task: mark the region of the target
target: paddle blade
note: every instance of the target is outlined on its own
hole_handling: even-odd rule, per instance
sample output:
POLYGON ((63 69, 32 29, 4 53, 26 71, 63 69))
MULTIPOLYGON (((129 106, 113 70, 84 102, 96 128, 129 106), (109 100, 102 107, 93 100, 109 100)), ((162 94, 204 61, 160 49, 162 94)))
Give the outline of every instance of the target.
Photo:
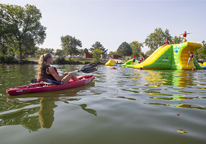
POLYGON ((97 64, 95 63, 90 63, 82 67, 79 71, 83 72, 84 73, 89 73, 97 71, 97 64))

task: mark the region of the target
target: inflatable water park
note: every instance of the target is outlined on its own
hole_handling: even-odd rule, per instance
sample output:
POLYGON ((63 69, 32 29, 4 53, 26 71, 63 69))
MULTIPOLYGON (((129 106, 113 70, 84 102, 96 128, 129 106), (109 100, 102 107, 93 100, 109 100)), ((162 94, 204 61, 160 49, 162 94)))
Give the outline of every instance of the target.
POLYGON ((121 66, 125 68, 145 69, 158 69, 177 70, 183 70, 202 69, 206 69, 206 63, 200 64, 193 56, 193 61, 190 61, 188 65, 187 66, 189 56, 191 51, 194 54, 198 49, 202 47, 202 45, 201 43, 189 42, 182 42, 184 43, 176 44, 170 44, 162 46, 161 46, 157 49, 144 61, 140 63, 136 59, 134 63, 132 59, 121 65, 116 64, 114 60, 110 60, 104 65, 109 66, 121 66))

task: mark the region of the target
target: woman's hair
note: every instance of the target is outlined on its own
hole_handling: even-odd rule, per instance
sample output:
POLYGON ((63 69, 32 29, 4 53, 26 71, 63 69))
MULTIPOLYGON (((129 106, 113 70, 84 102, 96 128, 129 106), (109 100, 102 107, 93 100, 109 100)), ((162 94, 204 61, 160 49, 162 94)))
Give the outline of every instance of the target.
POLYGON ((43 67, 46 66, 47 60, 47 59, 52 57, 53 56, 49 53, 44 53, 46 54, 41 55, 39 60, 39 64, 38 75, 38 79, 42 78, 41 77, 42 71, 43 71, 43 67))

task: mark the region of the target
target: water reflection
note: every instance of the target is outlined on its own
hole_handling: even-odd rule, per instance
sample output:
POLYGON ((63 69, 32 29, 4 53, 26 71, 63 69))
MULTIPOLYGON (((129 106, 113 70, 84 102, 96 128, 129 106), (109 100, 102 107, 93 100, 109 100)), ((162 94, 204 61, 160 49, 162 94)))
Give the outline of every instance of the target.
POLYGON ((166 100, 170 100, 175 101, 173 100, 177 101, 180 101, 186 99, 201 99, 198 97, 183 97, 187 95, 176 95, 172 97, 151 97, 149 98, 155 99, 166 100))
POLYGON ((182 103, 176 104, 169 104, 155 103, 145 103, 143 104, 154 105, 160 105, 172 107, 179 108, 184 108, 193 109, 206 110, 206 107, 202 107, 197 105, 187 104, 180 104, 182 103))
POLYGON ((120 96, 111 96, 107 98, 118 98, 130 100, 139 101, 138 99, 128 97, 120 96))
POLYGON ((37 113, 39 110, 38 100, 33 101, 26 104, 25 103, 17 102, 17 100, 13 100, 15 101, 10 101, 6 102, 11 104, 7 104, 12 106, 12 103, 14 103, 13 105, 16 107, 9 109, 11 110, 5 110, 4 112, 0 113, 0 126, 17 125, 21 125, 26 128, 30 130, 31 131, 36 131, 40 128, 39 119, 38 115, 34 114, 37 113))
POLYGON ((78 104, 70 103, 69 101, 79 100, 77 101, 81 100, 79 98, 77 99, 62 99, 63 102, 69 104, 79 106, 81 107, 81 109, 87 112, 96 116, 97 116, 97 111, 93 109, 86 108, 87 106, 87 104, 78 104))
POLYGON ((54 110, 58 105, 54 104, 57 102, 62 102, 80 107, 82 110, 95 116, 97 116, 97 114, 96 110, 89 108, 87 108, 87 104, 83 103, 84 104, 76 104, 73 102, 82 100, 80 99, 82 98, 71 98, 75 96, 81 96, 83 92, 84 93, 91 90, 88 90, 96 84, 93 82, 88 85, 83 87, 70 90, 59 91, 50 93, 44 93, 25 95, 12 97, 8 96, 9 97, 5 100, 4 96, 0 98, 0 105, 1 103, 0 112, 0 126, 17 125, 21 125, 27 129, 31 132, 33 132, 37 131, 41 128, 47 128, 47 129, 51 128, 55 119, 54 114, 54 110))
POLYGON ((175 131, 180 133, 181 134, 190 134, 188 132, 184 131, 182 130, 184 129, 178 129, 180 130, 175 130, 175 131))
POLYGON ((138 79, 138 83, 137 81, 136 84, 143 84, 147 86, 153 87, 164 88, 169 88, 167 87, 162 87, 162 85, 169 86, 183 87, 184 88, 192 85, 196 85, 196 83, 194 83, 195 75, 193 71, 177 70, 148 70, 141 73, 141 76, 139 70, 134 69, 135 72, 137 72, 133 74, 132 79, 138 79))

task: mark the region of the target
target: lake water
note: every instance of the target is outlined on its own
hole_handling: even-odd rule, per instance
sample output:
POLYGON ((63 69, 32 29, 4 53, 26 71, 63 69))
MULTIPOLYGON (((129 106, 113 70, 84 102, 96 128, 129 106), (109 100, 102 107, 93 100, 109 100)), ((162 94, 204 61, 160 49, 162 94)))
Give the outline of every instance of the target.
MULTIPOLYGON (((0 71, 0 144, 35 144, 39 143, 48 144, 135 144, 160 144, 164 143, 169 144, 206 144, 206 70, 193 71, 183 70, 139 70, 117 67, 117 69, 112 69, 112 67, 98 66, 98 71, 93 74, 97 77, 92 83, 86 86, 74 89, 47 93, 43 93, 13 97, 8 97, 6 93, 6 89, 22 85, 29 84, 30 80, 35 78, 37 74, 38 65, 1 65, 0 71)), ((56 65, 60 74, 66 71, 71 71, 82 68, 82 65, 56 65)), ((85 75, 82 73, 77 73, 77 75, 85 75)))

